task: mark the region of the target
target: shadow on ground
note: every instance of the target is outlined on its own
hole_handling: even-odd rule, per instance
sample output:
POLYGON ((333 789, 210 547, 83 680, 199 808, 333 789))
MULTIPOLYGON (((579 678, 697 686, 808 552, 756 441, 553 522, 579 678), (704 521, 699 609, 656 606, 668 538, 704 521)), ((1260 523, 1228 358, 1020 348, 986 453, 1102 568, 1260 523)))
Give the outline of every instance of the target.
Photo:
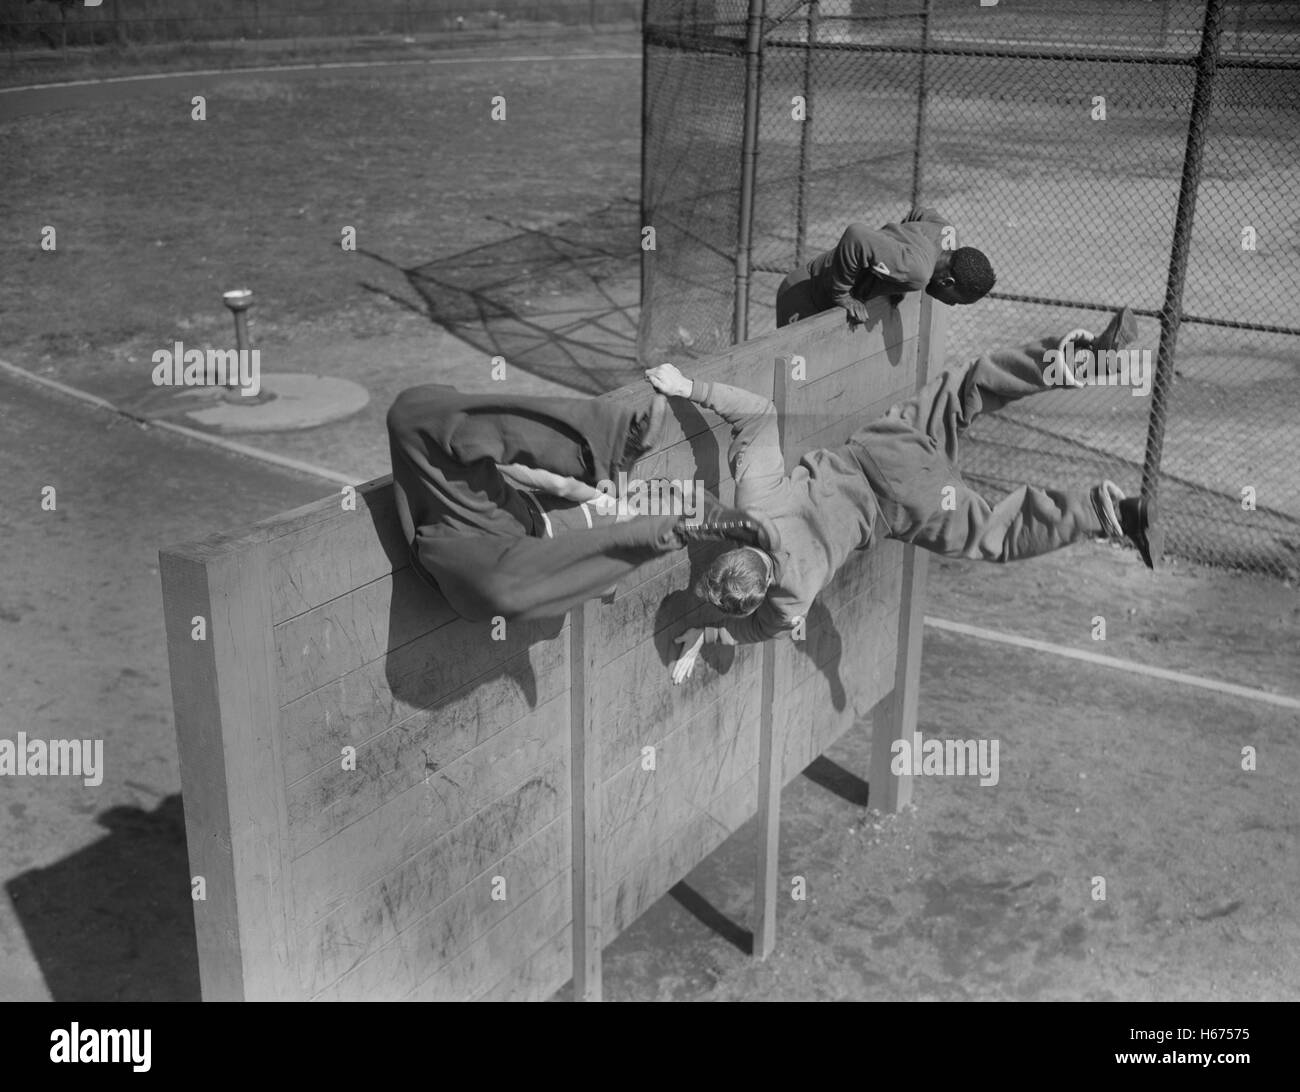
POLYGON ((182 803, 179 793, 164 798, 152 811, 132 806, 112 806, 97 817, 108 834, 46 868, 23 872, 6 883, 5 890, 54 1001, 198 1001, 201 996, 182 803))
MULTIPOLYGON (((503 357, 506 365, 592 395, 617 388, 637 376, 637 331, 640 284, 639 215, 634 202, 620 202, 588 215, 548 227, 526 227, 506 239, 406 268, 377 253, 362 251, 368 257, 401 273, 420 299, 425 317, 491 357, 503 357)), ((421 309, 375 284, 362 286, 415 311, 421 309)))

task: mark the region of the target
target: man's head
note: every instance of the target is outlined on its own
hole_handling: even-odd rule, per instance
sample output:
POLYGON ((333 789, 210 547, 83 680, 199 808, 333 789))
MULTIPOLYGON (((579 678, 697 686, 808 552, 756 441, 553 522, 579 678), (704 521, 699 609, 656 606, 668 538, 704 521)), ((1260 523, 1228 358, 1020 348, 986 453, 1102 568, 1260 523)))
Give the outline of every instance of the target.
POLYGON ((995 276, 989 260, 981 251, 970 247, 962 247, 949 251, 942 251, 932 276, 925 290, 928 295, 942 302, 953 305, 970 304, 976 302, 989 292, 995 284, 995 276))
POLYGON ((710 603, 728 616, 743 617, 753 613, 762 603, 773 580, 774 563, 768 554, 754 547, 744 547, 727 551, 716 557, 705 572, 697 581, 693 590, 698 597, 710 603))

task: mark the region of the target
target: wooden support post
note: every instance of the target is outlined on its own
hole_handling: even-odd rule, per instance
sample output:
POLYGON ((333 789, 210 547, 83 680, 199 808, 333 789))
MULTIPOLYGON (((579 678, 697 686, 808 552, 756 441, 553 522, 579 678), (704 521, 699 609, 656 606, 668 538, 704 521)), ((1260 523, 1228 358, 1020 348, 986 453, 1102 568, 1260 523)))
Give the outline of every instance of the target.
POLYGON ((600 1001, 602 997, 602 922, 599 860, 600 816, 599 797, 599 736, 596 728, 595 681, 597 671, 595 637, 598 602, 591 599, 570 612, 571 732, 570 764, 571 800, 573 949, 574 1001, 600 1001))
MULTIPOLYGON (((783 753, 775 738, 775 695, 774 691, 776 647, 769 640, 762 647, 758 788, 753 945, 753 955, 761 961, 771 954, 776 944, 776 907, 779 846, 780 798, 783 781, 783 753)), ((777 411, 778 438, 785 452, 787 395, 791 357, 781 356, 775 360, 773 401, 777 411)))
MULTIPOLYGON (((910 802, 912 789, 911 774, 894 775, 891 771, 892 745, 896 740, 911 739, 917 725, 920 670, 928 554, 908 544, 904 551, 894 688, 890 697, 879 704, 873 714, 873 734, 869 797, 871 806, 882 811, 897 812, 910 802)), ((938 304, 928 296, 922 296, 916 370, 916 391, 924 387, 930 375, 932 346, 943 346, 948 306, 938 304)), ((935 371, 943 365, 938 360, 935 371)))
POLYGON ((780 798, 783 776, 783 758, 774 745, 774 707, 775 648, 770 641, 764 643, 762 651, 762 692, 760 702, 760 724, 755 885, 755 924, 753 930, 753 955, 760 960, 767 958, 776 946, 776 904, 778 875, 780 798))
POLYGON ((278 699, 266 547, 244 554, 223 553, 198 544, 160 552, 160 571, 165 607, 165 625, 176 724, 192 887, 201 876, 203 897, 193 901, 202 995, 205 1000, 281 1000, 297 998, 300 987, 292 972, 288 919, 293 915, 285 847, 289 845, 286 795, 281 773, 278 699))

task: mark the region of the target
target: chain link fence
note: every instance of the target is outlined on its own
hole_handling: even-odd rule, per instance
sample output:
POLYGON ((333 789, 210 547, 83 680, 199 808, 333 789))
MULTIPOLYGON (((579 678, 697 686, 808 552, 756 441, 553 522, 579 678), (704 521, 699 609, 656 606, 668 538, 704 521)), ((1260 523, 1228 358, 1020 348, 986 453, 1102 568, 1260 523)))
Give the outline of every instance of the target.
POLYGON ((765 0, 646 0, 643 221, 656 229, 656 250, 643 257, 642 359, 707 352, 772 327, 774 290, 785 273, 835 243, 847 223, 897 221, 914 202, 935 206, 993 261, 999 283, 989 299, 952 312, 948 359, 1074 327, 1100 328, 1115 308, 1128 305, 1141 315, 1140 363, 1126 385, 1041 395, 975 423, 962 459, 968 477, 992 496, 1026 481, 1079 486, 1104 478, 1160 498, 1171 554, 1295 579, 1300 572, 1300 334, 1294 269, 1300 231, 1300 4, 1215 0, 1091 0, 982 5, 976 0, 765 0), (746 151, 753 165, 752 186, 745 185, 746 151))

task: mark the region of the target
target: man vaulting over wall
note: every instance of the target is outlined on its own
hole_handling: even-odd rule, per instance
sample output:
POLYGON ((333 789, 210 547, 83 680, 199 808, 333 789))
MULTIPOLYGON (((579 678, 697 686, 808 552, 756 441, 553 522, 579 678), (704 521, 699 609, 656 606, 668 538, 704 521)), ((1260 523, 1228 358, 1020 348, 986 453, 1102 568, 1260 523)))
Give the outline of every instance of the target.
POLYGON ((672 669, 675 683, 690 674, 703 642, 759 642, 793 630, 847 556, 887 536, 950 557, 1007 561, 1035 556, 1089 538, 1129 539, 1153 568, 1162 543, 1152 506, 1106 481, 1086 490, 1048 490, 1024 485, 993 506, 963 483, 958 465, 959 439, 976 417, 1036 392, 1079 384, 1070 372, 1047 366, 1050 354, 1072 361, 1081 349, 1111 357, 1132 341, 1137 323, 1125 309, 1096 337, 1084 330, 989 354, 945 371, 838 447, 811 451, 786 475, 774 404, 766 397, 723 384, 692 382, 670 363, 646 371, 657 398, 640 414, 608 400, 465 394, 442 384, 411 388, 400 395, 387 415, 397 509, 415 565, 469 621, 555 617, 605 590, 645 563, 698 541, 727 541, 735 545, 713 561, 694 591, 728 617, 726 623, 681 635, 682 652, 672 669), (667 396, 685 397, 721 415, 732 427, 728 458, 735 483, 735 509, 709 497, 677 497, 701 506, 658 515, 621 515, 597 484, 612 481, 654 447, 667 415, 667 396))
POLYGON ((779 544, 775 549, 753 546, 727 551, 714 560, 693 590, 729 618, 723 625, 689 630, 677 639, 683 650, 672 668, 675 683, 690 675, 702 644, 759 642, 794 630, 847 556, 885 536, 949 557, 1005 562, 1037 556, 1076 542, 1096 538, 1127 539, 1138 547, 1146 566, 1153 568, 1163 548, 1154 503, 1126 496, 1108 480, 1087 489, 1053 490, 1024 485, 993 506, 963 482, 959 465, 959 439, 979 414, 993 412, 1017 399, 1059 387, 1082 387, 1071 368, 1100 358, 1115 365, 1115 353, 1133 342, 1137 320, 1124 308, 1096 337, 1084 328, 1010 349, 994 351, 934 376, 916 396, 893 405, 881 419, 863 426, 839 447, 810 451, 787 476, 774 403, 760 395, 724 384, 692 382, 670 363, 646 371, 657 392, 689 399, 714 411, 732 426, 728 457, 735 481, 735 505, 749 518, 765 518, 775 527, 779 544))
POLYGON ((835 246, 788 275, 779 287, 776 301, 777 327, 842 306, 852 322, 867 321, 866 302, 885 295, 895 302, 907 292, 924 290, 931 297, 949 305, 974 304, 991 290, 996 280, 988 258, 977 249, 957 245, 956 229, 932 207, 914 208, 902 221, 888 223, 874 230, 861 223, 850 223, 835 246))

